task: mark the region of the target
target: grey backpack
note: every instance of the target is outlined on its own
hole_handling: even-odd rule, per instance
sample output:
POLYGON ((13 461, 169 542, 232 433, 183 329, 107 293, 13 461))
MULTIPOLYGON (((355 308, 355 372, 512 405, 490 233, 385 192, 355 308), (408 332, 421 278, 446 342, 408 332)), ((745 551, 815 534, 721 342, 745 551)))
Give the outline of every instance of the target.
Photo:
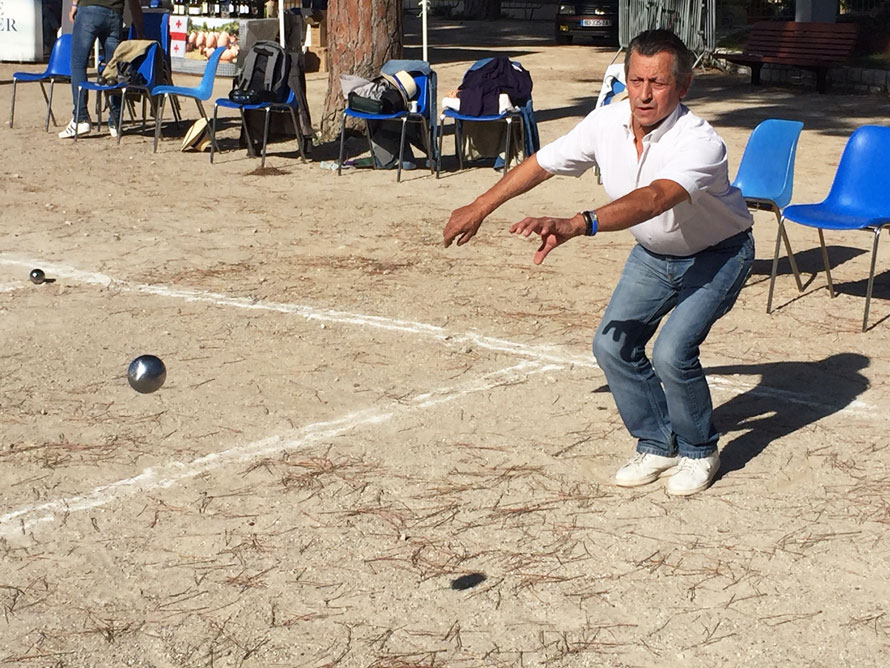
POLYGON ((233 88, 229 94, 230 100, 239 104, 255 104, 265 102, 283 102, 287 99, 289 91, 288 82, 290 71, 290 59, 284 48, 274 41, 257 41, 251 48, 245 59, 241 69, 233 82, 233 88))

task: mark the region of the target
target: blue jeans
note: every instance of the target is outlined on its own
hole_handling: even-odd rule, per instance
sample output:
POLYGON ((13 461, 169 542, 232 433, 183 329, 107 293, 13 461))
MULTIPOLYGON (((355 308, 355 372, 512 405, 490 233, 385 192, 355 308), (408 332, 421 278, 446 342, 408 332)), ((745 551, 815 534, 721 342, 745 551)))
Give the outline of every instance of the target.
POLYGON ((633 249, 594 338, 593 349, 597 361, 604 372, 621 417, 630 434, 637 439, 637 452, 664 456, 705 457, 717 450, 718 434, 712 420, 712 403, 707 381, 699 360, 699 348, 715 321, 730 310, 750 273, 754 257, 754 240, 749 230, 691 256, 683 257, 654 254, 637 244, 633 249), (647 357, 646 347, 661 322, 670 313, 652 349, 652 361, 647 357))
MULTIPOLYGON (((74 109, 71 116, 78 122, 88 121, 87 98, 86 91, 79 91, 79 85, 87 80, 86 69, 94 42, 99 39, 105 60, 109 61, 118 45, 123 38, 123 23, 121 14, 105 7, 91 5, 77 9, 73 28, 71 47, 71 80, 74 109), (78 111, 78 96, 79 92, 81 97, 78 111)), ((118 119, 120 111, 120 97, 110 96, 112 119, 118 119)))

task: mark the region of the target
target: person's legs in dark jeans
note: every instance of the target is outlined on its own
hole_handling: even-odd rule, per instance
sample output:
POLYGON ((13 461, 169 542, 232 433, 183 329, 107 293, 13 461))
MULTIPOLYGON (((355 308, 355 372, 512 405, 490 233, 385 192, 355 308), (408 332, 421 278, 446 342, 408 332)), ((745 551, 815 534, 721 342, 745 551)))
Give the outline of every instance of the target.
MULTIPOLYGON (((118 20, 110 23, 107 27, 107 32, 99 37, 102 42, 103 50, 106 62, 110 60, 119 44, 123 38, 123 24, 119 17, 118 20)), ((116 127, 120 118, 121 104, 121 98, 116 95, 110 95, 109 100, 110 108, 109 125, 116 127)))
MULTIPOLYGON (((87 96, 85 91, 80 91, 79 87, 86 79, 86 69, 94 43, 98 39, 102 45, 105 59, 110 59, 121 40, 123 32, 121 15, 105 7, 91 5, 78 10, 75 16, 71 48, 71 76, 73 107, 72 118, 79 122, 88 122, 87 96), (80 95, 80 104, 77 103, 80 95)), ((112 114, 119 113, 119 103, 115 100, 112 104, 112 114)))

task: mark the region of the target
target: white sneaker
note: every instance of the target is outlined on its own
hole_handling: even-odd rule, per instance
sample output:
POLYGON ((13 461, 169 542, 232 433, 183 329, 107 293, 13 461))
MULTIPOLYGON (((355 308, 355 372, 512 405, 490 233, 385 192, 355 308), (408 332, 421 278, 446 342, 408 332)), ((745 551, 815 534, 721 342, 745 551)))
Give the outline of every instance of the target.
POLYGON ((62 139, 89 134, 91 131, 91 123, 87 121, 77 123, 72 119, 63 131, 58 134, 58 137, 62 139))
POLYGON ((622 487, 634 487, 648 484, 655 481, 663 475, 669 475, 680 460, 679 456, 668 457, 646 453, 636 453, 628 462, 617 471, 614 480, 615 484, 622 487))
POLYGON ((707 457, 694 459, 686 457, 680 457, 676 470, 667 484, 666 490, 668 494, 682 496, 695 494, 708 488, 711 484, 719 469, 720 463, 719 454, 717 452, 707 457))
POLYGON ((118 132, 117 128, 113 125, 109 125, 109 133, 112 139, 113 138, 117 138, 119 133, 118 132))

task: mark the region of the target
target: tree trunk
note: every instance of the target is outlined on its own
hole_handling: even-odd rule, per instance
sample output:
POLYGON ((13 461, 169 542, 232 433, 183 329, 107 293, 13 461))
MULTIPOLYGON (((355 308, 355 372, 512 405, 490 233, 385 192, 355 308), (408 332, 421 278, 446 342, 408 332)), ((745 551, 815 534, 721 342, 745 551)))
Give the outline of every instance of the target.
POLYGON ((338 136, 345 102, 342 95, 339 79, 341 73, 358 75, 370 79, 378 75, 382 65, 388 60, 402 57, 402 0, 331 0, 328 5, 327 16, 327 48, 328 86, 321 123, 321 141, 332 141, 338 136))
POLYGON ((464 0, 464 18, 470 19, 487 20, 491 20, 500 18, 501 10, 501 0, 464 0))

